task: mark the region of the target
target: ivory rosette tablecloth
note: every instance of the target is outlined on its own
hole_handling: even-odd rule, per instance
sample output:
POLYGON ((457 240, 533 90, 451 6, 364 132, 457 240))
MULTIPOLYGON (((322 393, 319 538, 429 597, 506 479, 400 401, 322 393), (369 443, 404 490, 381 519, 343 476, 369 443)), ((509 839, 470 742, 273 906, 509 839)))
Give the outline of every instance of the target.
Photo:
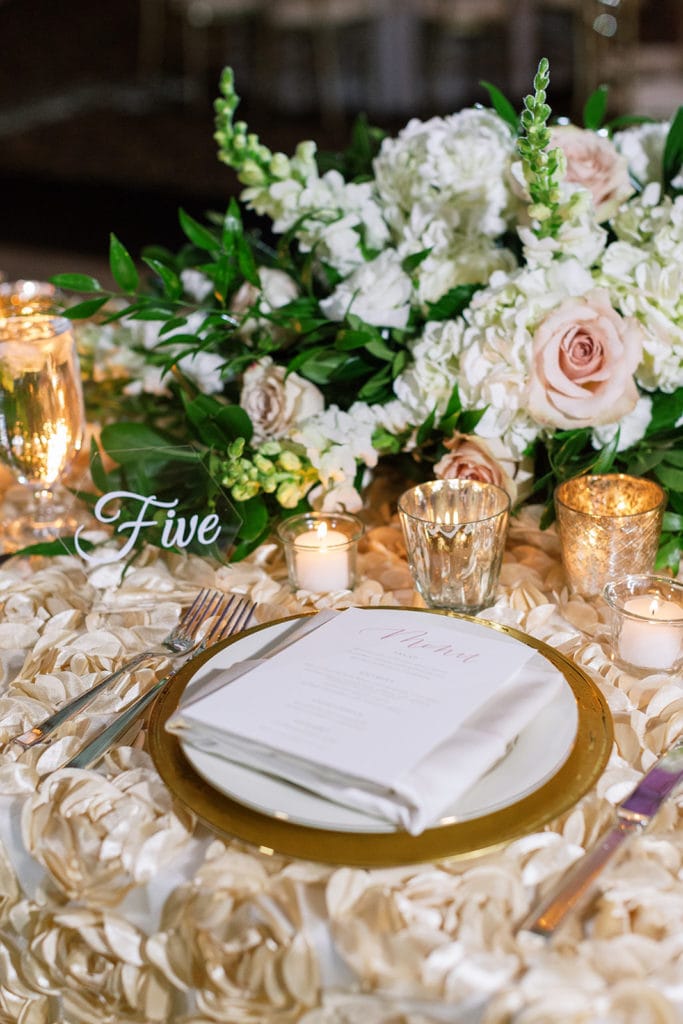
MULTIPOLYGON (((442 1020, 501 1024, 677 1022, 683 1019, 683 830, 676 798, 663 808, 653 825, 603 877, 602 893, 586 915, 569 923, 552 943, 513 930, 538 893, 553 882, 609 824, 614 807, 683 729, 683 679, 662 673, 638 680, 611 664, 602 602, 572 597, 567 592, 554 532, 539 530, 537 512, 528 509, 514 520, 495 607, 485 616, 516 627, 570 655, 597 683, 609 703, 615 726, 615 749, 595 789, 547 829, 471 859, 373 871, 321 865, 258 852, 238 841, 223 842, 200 827, 162 784, 139 736, 133 746, 114 749, 96 770, 61 769, 89 732, 152 680, 152 670, 142 670, 123 695, 112 695, 72 723, 56 742, 21 753, 12 743, 0 753, 0 839, 0 1023, 238 1022, 245 1024, 426 1024, 442 1020)), ((120 564, 86 566, 77 558, 9 562, 0 571, 0 740, 5 744, 61 702, 116 667, 125 657, 162 638, 196 589, 206 585, 252 597, 264 622, 316 606, 417 604, 396 524, 370 529, 360 555, 361 580, 353 592, 319 597, 290 591, 277 547, 265 544, 246 562, 226 567, 151 551, 122 578, 120 564)))

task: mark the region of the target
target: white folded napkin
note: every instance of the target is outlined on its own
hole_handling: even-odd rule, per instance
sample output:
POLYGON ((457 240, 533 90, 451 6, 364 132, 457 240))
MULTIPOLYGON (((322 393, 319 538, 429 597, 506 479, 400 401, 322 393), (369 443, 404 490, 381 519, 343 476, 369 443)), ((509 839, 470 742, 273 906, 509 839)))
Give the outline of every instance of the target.
POLYGON ((526 725, 559 694, 563 676, 535 650, 480 623, 395 609, 348 609, 267 661, 248 662, 249 670, 223 687, 197 697, 169 720, 166 727, 190 745, 298 785, 328 799, 380 817, 416 835, 437 822, 447 808, 497 762, 526 725))

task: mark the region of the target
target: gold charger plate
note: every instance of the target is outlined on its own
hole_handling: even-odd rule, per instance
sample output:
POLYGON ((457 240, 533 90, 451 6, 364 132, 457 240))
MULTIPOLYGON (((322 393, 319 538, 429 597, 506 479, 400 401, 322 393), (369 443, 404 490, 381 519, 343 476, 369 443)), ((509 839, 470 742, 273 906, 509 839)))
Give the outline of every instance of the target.
MULTIPOLYGON (((518 837, 538 830, 575 804, 598 780, 609 758, 613 740, 612 720, 606 701, 589 677, 572 662, 548 645, 510 627, 478 619, 476 623, 507 634, 539 652, 562 673, 576 700, 578 721, 576 737, 568 757, 553 776, 528 795, 488 814, 458 822, 439 825, 415 837, 404 831, 380 832, 339 831, 294 823, 251 808, 213 788, 188 762, 178 738, 165 730, 165 722, 176 710, 184 690, 201 665, 226 647, 249 635, 275 625, 272 621, 227 639, 194 659, 159 696, 151 712, 148 741, 150 752, 159 774, 172 793, 204 823, 224 838, 237 838, 258 847, 262 851, 327 863, 367 867, 386 867, 434 860, 469 857, 505 844, 518 837)), ((442 614, 457 618, 469 617, 431 609, 400 609, 418 614, 442 614)), ((303 616, 292 616, 277 622, 292 621, 303 616)))

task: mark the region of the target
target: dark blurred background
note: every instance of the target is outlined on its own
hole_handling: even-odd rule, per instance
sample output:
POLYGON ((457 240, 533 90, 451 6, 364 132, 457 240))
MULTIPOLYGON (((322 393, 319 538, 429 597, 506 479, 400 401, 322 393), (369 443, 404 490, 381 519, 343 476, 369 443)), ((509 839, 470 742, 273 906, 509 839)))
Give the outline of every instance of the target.
POLYGON ((683 100, 683 0, 96 0, 68 0, 0 0, 0 184, 4 201, 0 237, 0 270, 10 277, 42 277, 64 270, 97 268, 105 259, 111 230, 135 253, 150 241, 173 246, 181 242, 176 210, 181 205, 199 218, 208 209, 222 209, 239 187, 232 173, 215 158, 212 106, 222 66, 232 65, 242 102, 239 113, 272 149, 290 151, 301 138, 314 138, 322 149, 344 148, 354 116, 364 111, 373 123, 395 133, 410 117, 450 112, 475 101, 488 102, 479 80, 493 81, 518 107, 542 54, 551 60, 551 103, 555 112, 579 119, 585 98, 601 82, 610 85, 610 113, 634 112, 667 118, 683 100))

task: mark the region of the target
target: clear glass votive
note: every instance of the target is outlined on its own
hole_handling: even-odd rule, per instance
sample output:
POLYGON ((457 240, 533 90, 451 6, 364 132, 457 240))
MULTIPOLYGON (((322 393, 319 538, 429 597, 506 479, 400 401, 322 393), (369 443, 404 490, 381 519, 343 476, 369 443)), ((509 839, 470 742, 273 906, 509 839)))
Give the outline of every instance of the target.
POLYGON ((656 557, 666 499, 663 489, 653 481, 621 474, 575 476, 556 487, 554 498, 562 559, 571 590, 585 596, 600 595, 606 584, 629 573, 651 572, 656 557))
POLYGON ((408 561, 417 589, 429 606, 473 614, 492 604, 499 575, 508 529, 510 501, 506 492, 494 484, 462 479, 432 480, 412 488, 402 494, 397 504, 406 543, 408 561))
POLYGON ((318 593, 325 593, 353 588, 356 578, 357 546, 365 528, 357 517, 347 513, 320 513, 310 512, 291 517, 283 521, 278 527, 277 533, 284 547, 289 579, 293 587, 318 593))
POLYGON ((683 668, 683 584, 669 578, 642 574, 632 574, 607 584, 603 592, 611 614, 611 635, 613 660, 630 670, 642 673, 661 671, 676 672, 683 668))

